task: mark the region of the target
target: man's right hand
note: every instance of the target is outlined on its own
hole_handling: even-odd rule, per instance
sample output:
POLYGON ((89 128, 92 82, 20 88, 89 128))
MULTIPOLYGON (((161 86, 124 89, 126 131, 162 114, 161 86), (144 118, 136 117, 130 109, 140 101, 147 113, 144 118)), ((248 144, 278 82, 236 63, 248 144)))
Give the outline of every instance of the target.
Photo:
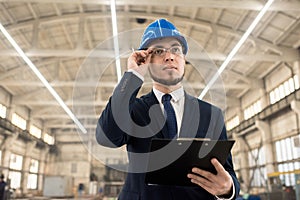
POLYGON ((128 71, 130 69, 134 70, 140 74, 140 75, 145 76, 146 72, 147 74, 149 64, 151 59, 151 55, 152 51, 150 50, 140 50, 138 51, 134 51, 130 56, 128 59, 127 63, 127 67, 128 71))

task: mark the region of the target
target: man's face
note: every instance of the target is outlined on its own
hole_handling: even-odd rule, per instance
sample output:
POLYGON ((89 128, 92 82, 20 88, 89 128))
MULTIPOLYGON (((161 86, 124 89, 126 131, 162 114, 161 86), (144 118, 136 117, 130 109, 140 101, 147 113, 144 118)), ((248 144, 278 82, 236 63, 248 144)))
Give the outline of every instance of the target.
POLYGON ((183 79, 185 62, 185 56, 182 52, 182 46, 178 40, 174 38, 162 38, 164 39, 155 40, 150 44, 149 49, 152 50, 151 57, 151 63, 149 67, 149 72, 151 77, 154 81, 167 86, 173 85, 177 85, 183 79))

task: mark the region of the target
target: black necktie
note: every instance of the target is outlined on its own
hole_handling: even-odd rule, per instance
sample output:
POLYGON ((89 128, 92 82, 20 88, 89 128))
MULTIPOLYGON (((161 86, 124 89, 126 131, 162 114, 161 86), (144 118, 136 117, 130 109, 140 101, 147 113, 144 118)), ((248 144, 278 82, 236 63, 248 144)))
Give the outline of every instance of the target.
POLYGON ((166 121, 168 130, 169 138, 173 138, 177 136, 177 124, 175 112, 172 105, 170 101, 172 97, 170 94, 166 94, 162 96, 162 102, 164 106, 166 117, 167 118, 166 121))

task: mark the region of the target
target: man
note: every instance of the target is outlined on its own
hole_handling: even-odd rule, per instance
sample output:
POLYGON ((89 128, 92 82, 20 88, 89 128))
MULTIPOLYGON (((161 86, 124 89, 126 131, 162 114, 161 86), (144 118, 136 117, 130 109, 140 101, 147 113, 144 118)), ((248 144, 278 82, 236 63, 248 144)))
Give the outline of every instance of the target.
POLYGON ((6 183, 4 180, 4 176, 5 175, 1 174, 0 179, 0 200, 4 200, 5 199, 5 195, 6 183))
POLYGON ((190 187, 147 185, 145 181, 146 162, 148 157, 149 146, 152 138, 175 138, 179 137, 202 138, 206 137, 218 140, 226 140, 227 136, 222 113, 220 109, 187 94, 184 90, 181 83, 184 75, 185 57, 188 50, 187 42, 173 24, 164 19, 159 19, 149 25, 143 35, 139 50, 132 53, 128 59, 127 66, 128 70, 116 88, 106 107, 102 113, 97 125, 96 138, 99 144, 110 147, 118 147, 126 145, 129 156, 129 172, 124 186, 119 196, 119 200, 186 200, 235 199, 239 192, 239 185, 233 167, 231 154, 223 167, 215 158, 211 160, 218 174, 215 174, 196 168, 192 169, 192 173, 186 175, 195 186, 190 187), (153 81, 153 90, 138 99, 137 95, 148 71, 153 81), (171 97, 169 108, 164 105, 167 100, 162 101, 166 96, 171 97), (171 117, 174 113, 175 123, 168 121, 171 117), (164 117, 164 112, 167 116, 167 122, 164 117), (171 106, 173 111, 168 111, 171 106))

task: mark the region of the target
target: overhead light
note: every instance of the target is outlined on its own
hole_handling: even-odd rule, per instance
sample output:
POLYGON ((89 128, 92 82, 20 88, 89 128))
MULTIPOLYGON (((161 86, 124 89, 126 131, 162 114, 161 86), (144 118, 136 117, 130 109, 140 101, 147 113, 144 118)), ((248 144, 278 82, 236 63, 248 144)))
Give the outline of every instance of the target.
POLYGON ((249 27, 236 45, 229 54, 218 70, 217 72, 208 83, 206 86, 203 90, 198 98, 201 99, 205 96, 208 91, 220 75, 228 65, 229 63, 240 48, 251 33, 264 15, 274 0, 268 0, 268 1, 264 6, 252 23, 249 27))
POLYGON ((136 22, 139 24, 144 24, 147 20, 148 19, 142 18, 136 18, 136 22))
POLYGON ((118 33, 117 26, 116 9, 115 0, 111 0, 111 15, 112 23, 113 35, 114 47, 116 63, 116 70, 117 74, 118 82, 121 80, 121 68, 120 59, 119 50, 118 33))
POLYGON ((82 132, 86 134, 87 132, 87 130, 85 128, 75 116, 72 112, 63 101, 56 91, 53 88, 41 73, 28 57, 26 56, 24 52, 11 36, 0 22, 0 29, 1 31, 10 43, 13 46, 20 56, 36 75, 57 101, 59 104, 65 111, 70 117, 82 132))

